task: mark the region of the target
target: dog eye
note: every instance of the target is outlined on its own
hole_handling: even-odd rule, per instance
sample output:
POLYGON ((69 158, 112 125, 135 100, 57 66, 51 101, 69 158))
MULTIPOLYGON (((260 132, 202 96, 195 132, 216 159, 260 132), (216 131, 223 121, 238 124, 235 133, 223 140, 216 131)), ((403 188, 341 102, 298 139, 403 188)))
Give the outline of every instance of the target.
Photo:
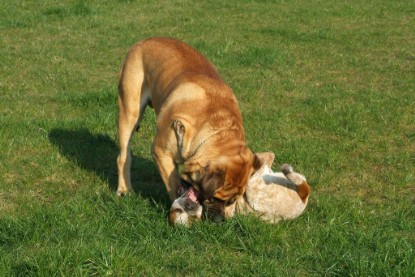
POLYGON ((193 210, 194 209, 194 205, 190 203, 186 203, 185 206, 186 210, 193 210))
POLYGON ((225 204, 225 206, 229 206, 233 204, 236 200, 235 198, 231 198, 233 199, 229 199, 225 204))
POLYGON ((215 203, 219 201, 215 198, 213 197, 212 196, 209 200, 210 203, 215 203))

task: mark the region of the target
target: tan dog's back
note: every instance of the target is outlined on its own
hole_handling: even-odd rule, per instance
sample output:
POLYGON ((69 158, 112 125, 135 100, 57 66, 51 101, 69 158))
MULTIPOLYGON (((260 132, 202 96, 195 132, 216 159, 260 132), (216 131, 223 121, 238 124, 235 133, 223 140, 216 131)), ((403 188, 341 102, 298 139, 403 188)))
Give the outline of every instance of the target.
MULTIPOLYGON (((142 62, 145 66, 144 71, 147 81, 152 80, 147 84, 151 89, 151 91, 157 91, 157 97, 152 97, 152 106, 158 114, 161 107, 170 93, 183 83, 194 83, 195 78, 199 78, 198 85, 209 79, 211 83, 213 79, 222 86, 223 82, 213 65, 202 55, 193 48, 177 40, 168 38, 152 38, 143 41, 136 45, 137 48, 141 48, 141 57, 137 57, 137 62, 142 62), (157 48, 157 51, 152 50, 157 48)), ((135 59, 126 59, 129 61, 135 61, 135 59)), ((133 63, 132 68, 138 68, 133 63)), ((137 53, 134 49, 131 53, 137 53)))

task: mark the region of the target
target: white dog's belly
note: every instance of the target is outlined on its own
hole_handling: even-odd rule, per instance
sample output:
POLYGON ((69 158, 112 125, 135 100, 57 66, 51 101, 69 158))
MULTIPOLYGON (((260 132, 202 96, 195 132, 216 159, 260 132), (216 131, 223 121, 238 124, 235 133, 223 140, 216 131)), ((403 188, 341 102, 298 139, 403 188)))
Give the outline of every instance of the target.
POLYGON ((259 214, 260 218, 274 223, 282 219, 291 219, 299 216, 304 210, 307 204, 307 201, 303 202, 297 192, 296 185, 289 180, 280 172, 276 173, 272 172, 270 168, 265 168, 264 171, 260 172, 252 177, 250 180, 246 190, 246 200, 255 211, 259 214))

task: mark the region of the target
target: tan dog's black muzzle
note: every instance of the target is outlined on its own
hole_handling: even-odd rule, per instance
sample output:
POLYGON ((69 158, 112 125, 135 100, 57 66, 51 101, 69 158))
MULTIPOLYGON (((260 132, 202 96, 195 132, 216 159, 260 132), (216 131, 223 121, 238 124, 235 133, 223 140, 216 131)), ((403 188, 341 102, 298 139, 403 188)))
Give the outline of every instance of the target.
POLYGON ((209 220, 216 222, 220 222, 225 220, 225 208, 235 203, 236 199, 236 197, 232 197, 232 198, 226 201, 221 200, 214 197, 210 197, 212 198, 203 201, 203 216, 209 220))
POLYGON ((204 217, 211 221, 218 222, 224 221, 224 216, 225 202, 222 201, 215 198, 211 198, 211 199, 203 201, 203 213, 204 217))

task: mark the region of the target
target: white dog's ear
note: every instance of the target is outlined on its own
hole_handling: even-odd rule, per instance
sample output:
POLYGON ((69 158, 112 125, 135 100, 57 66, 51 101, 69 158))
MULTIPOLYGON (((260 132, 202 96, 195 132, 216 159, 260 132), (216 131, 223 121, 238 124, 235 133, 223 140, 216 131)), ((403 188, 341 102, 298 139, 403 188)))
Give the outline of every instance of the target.
POLYGON ((264 162, 255 154, 253 156, 253 163, 252 167, 253 165, 254 172, 256 172, 263 166, 264 162))
POLYGON ((255 154, 259 159, 263 165, 266 165, 271 168, 275 158, 275 154, 272 152, 260 152, 255 154))

